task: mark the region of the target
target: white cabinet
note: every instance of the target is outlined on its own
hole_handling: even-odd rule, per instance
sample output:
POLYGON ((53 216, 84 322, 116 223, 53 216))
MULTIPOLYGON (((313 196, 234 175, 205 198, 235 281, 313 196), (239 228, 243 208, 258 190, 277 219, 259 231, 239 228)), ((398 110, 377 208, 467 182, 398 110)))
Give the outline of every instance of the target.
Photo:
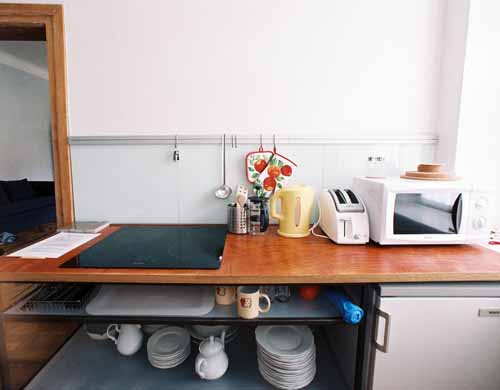
POLYGON ((377 306, 381 314, 375 322, 374 337, 377 343, 387 348, 386 352, 382 352, 380 347, 375 349, 370 378, 372 390, 500 390, 500 285, 482 284, 444 284, 439 285, 418 284, 414 285, 381 285, 377 306), (487 309, 479 315, 481 309, 487 309), (383 313, 387 313, 386 320, 383 313))

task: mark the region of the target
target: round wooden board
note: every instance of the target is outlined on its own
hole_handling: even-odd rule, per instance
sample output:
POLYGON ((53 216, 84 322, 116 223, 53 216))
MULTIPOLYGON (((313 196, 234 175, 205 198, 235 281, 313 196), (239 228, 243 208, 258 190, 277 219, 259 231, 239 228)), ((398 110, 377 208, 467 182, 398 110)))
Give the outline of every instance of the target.
POLYGON ((405 175, 410 177, 417 178, 422 178, 427 179, 425 178, 436 179, 446 179, 450 177, 454 177, 454 175, 446 172, 430 172, 410 171, 406 171, 405 175))
POLYGON ((422 163, 424 164, 419 164, 417 168, 418 172, 428 172, 426 173, 435 172, 440 172, 441 168, 442 168, 443 164, 439 163, 422 163))
POLYGON ((414 180, 433 181, 457 181, 461 179, 460 177, 456 176, 448 176, 444 178, 443 177, 415 176, 409 176, 405 174, 400 176, 401 178, 414 180))

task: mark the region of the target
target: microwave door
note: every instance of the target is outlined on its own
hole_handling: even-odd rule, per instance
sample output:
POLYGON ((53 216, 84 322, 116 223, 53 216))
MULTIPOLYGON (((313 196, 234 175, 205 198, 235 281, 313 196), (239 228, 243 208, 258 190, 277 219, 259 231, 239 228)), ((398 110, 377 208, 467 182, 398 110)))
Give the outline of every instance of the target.
POLYGON ((460 226, 462 213, 462 196, 460 192, 454 194, 438 192, 427 192, 423 193, 396 193, 393 226, 393 234, 397 235, 452 234, 458 234, 460 230, 460 226))

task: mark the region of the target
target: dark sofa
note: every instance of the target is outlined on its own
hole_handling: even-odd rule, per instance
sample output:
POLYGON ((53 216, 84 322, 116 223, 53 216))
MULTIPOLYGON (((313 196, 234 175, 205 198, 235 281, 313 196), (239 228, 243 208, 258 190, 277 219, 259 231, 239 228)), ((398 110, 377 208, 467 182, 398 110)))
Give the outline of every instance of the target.
POLYGON ((42 181, 29 181, 24 179, 15 181, 0 181, 0 233, 4 232, 17 233, 24 230, 32 229, 43 224, 56 221, 55 197, 54 182, 42 181))

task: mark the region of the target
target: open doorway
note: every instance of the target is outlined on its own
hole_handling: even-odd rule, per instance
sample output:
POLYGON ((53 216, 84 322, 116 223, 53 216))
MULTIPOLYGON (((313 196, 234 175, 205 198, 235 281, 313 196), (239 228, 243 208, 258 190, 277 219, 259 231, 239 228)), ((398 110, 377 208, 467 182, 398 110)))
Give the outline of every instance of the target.
POLYGON ((54 232, 57 228, 50 120, 50 105, 45 27, 41 26, 41 33, 37 34, 30 30, 23 34, 22 29, 16 28, 10 31, 4 28, 5 36, 0 35, 0 100, 0 179, 0 245, 6 254, 54 232))
MULTIPOLYGON (((53 203, 57 226, 72 224, 74 219, 70 153, 68 139, 63 12, 63 5, 19 4, 0 4, 0 40, 3 44, 4 62, 10 59, 10 64, 1 68, 7 72, 0 83, 1 94, 0 105, 17 102, 17 106, 0 108, 10 121, 0 125, 0 131, 3 135, 0 143, 8 142, 12 149, 5 153, 15 162, 5 167, 6 162, 1 161, 2 181, 25 179, 30 184, 28 197, 45 196, 45 201, 25 199, 28 203, 18 208, 29 207, 31 202, 43 207, 53 203), (44 84, 45 88, 22 90, 21 85, 26 86, 36 79, 39 86, 44 84), (28 136, 28 122, 41 131, 28 136), (11 78, 17 67, 25 68, 16 78, 11 78), (12 137, 23 143, 14 146, 12 137), (43 96, 45 103, 36 98, 37 93, 43 96), (34 117, 34 107, 38 107, 38 116, 34 117), (45 54, 45 58, 36 54, 36 50, 45 54), (37 144, 41 139, 50 143, 37 144), (10 87, 6 88, 6 80, 10 80, 10 87), (34 160, 39 161, 38 166, 33 165, 34 160), (21 42, 27 42, 22 49, 21 42), (53 165, 49 172, 50 160, 53 165), (32 155, 38 156, 32 160, 32 155)), ((11 320, 0 323, 2 329, 0 351, 2 362, 0 366, 0 389, 24 389, 26 383, 45 363, 74 331, 77 325, 64 322, 59 323, 38 321, 28 322, 11 320)), ((0 283, 0 311, 4 311, 37 285, 30 283, 0 283)), ((26 224, 42 225, 40 233, 45 234, 46 224, 31 220, 32 216, 24 215, 8 226, 8 230, 16 230, 26 224)), ((12 184, 16 199, 27 197, 20 192, 27 189, 26 182, 12 184)), ((23 243, 18 241, 18 245, 28 245, 29 238, 23 243)), ((0 257, 5 248, 0 244, 0 257)), ((52 221, 48 232, 55 228, 52 221)), ((46 213, 51 213, 50 207, 46 207, 46 213)), ((6 196, 11 203, 10 191, 6 196)))
POLYGON ((64 41, 62 6, 50 5, 0 4, 0 125, 0 255, 7 254, 55 232, 57 228, 73 222, 73 205, 70 157, 67 130, 64 41))

